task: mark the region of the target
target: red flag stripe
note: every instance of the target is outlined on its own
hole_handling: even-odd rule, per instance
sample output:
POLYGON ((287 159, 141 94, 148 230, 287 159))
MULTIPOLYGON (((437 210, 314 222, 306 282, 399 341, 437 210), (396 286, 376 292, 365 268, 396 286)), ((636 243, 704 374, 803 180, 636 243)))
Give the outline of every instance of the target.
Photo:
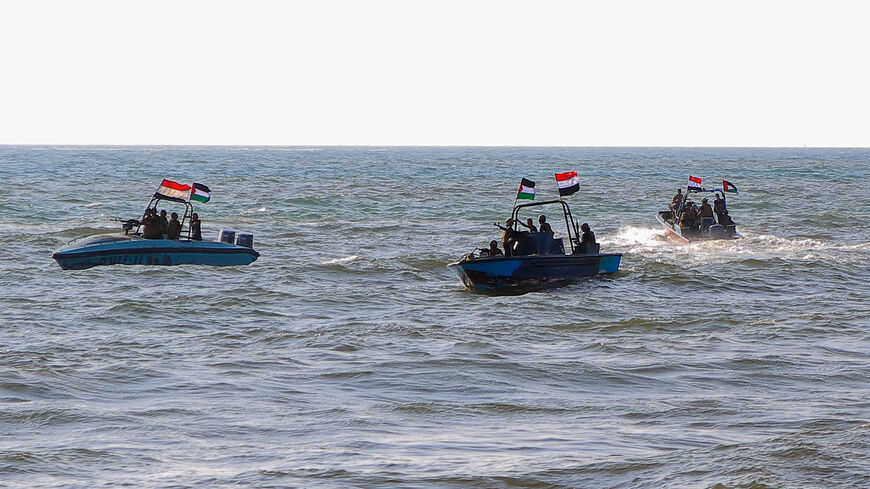
POLYGON ((176 182, 163 179, 161 186, 176 190, 183 191, 188 191, 192 188, 188 185, 180 184, 176 182))
POLYGON ((569 180, 569 179, 577 177, 577 172, 575 171, 569 171, 571 172, 560 173, 556 173, 555 176, 557 181, 562 181, 569 180))
POLYGON ((695 183, 701 184, 702 183, 702 179, 697 177, 691 176, 689 176, 689 180, 695 183))

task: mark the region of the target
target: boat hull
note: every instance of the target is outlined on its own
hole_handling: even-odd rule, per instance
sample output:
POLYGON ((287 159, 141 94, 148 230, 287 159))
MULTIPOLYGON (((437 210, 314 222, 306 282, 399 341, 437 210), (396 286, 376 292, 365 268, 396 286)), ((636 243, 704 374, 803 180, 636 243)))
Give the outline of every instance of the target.
POLYGON ((130 236, 98 235, 79 241, 75 241, 55 252, 52 256, 61 268, 67 270, 79 270, 106 265, 161 265, 166 266, 186 264, 220 266, 248 265, 259 257, 259 253, 250 248, 222 242, 155 239, 145 239, 130 236))
POLYGON ((458 261, 447 266, 457 273, 467 287, 478 290, 486 290, 543 284, 556 281, 563 281, 575 278, 617 273, 622 254, 578 254, 576 255, 544 255, 486 258, 458 261))
POLYGON ((735 230, 730 234, 726 234, 720 237, 711 237, 709 234, 705 236, 696 230, 697 236, 685 236, 678 225, 668 222, 662 214, 669 214, 668 210, 656 213, 656 219, 662 226, 665 231, 667 237, 672 241, 679 244, 687 244, 692 242, 718 240, 730 240, 743 238, 743 236, 735 230))

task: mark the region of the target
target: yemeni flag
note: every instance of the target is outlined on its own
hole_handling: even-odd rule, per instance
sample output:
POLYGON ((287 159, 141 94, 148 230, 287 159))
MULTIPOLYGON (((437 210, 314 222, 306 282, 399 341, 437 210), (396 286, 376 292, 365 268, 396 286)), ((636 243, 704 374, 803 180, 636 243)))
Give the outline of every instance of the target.
POLYGON ((690 175, 689 177, 688 186, 687 185, 688 190, 693 190, 698 191, 702 190, 701 184, 703 179, 696 177, 690 175))
POLYGON ((193 183, 190 195, 190 200, 195 200, 204 203, 208 202, 210 199, 210 189, 205 185, 197 183, 193 183))
POLYGON ((154 195, 155 198, 170 200, 180 202, 186 202, 189 194, 191 190, 191 186, 164 179, 161 183, 157 191, 154 195))
POLYGON ((727 181, 723 180, 723 190, 724 192, 733 193, 739 193, 735 185, 727 181))
POLYGON ((568 171, 570 172, 558 173, 555 174, 560 197, 567 196, 579 191, 579 179, 576 171, 568 171))
POLYGON ((535 196, 535 182, 524 178, 522 178, 516 199, 525 199, 534 200, 535 196))

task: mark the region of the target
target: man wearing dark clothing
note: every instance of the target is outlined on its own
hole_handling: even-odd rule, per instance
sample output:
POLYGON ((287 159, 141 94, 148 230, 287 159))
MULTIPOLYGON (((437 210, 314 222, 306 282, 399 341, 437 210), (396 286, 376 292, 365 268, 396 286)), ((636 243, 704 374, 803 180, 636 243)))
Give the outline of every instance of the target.
POLYGON ((160 211, 160 216, 159 214, 158 222, 161 234, 166 235, 168 230, 168 226, 167 213, 165 209, 160 211))
POLYGON ((594 233, 591 231, 590 227, 587 223, 581 224, 581 229, 583 232, 580 243, 583 244, 595 244, 596 242, 594 233))
POLYGON ((143 229, 142 234, 145 239, 160 239, 162 236, 159 223, 159 217, 157 217, 155 209, 147 209, 143 218, 143 229))
POLYGON ((699 212, 697 217, 704 218, 713 218, 713 209, 709 204, 707 198, 702 199, 702 204, 699 212))
POLYGON ((692 228, 696 227, 697 210, 693 202, 691 202, 686 204, 685 208, 681 216, 679 226, 684 227, 692 228))
MULTIPOLYGON (((495 240, 491 240, 489 244, 489 248, 481 249, 481 254, 486 253, 490 257, 501 256, 504 254, 498 246, 498 242, 495 240)), ((485 254, 481 256, 486 256, 485 254)))
POLYGON ((178 214, 174 212, 171 215, 171 219, 168 223, 167 227, 166 238, 172 240, 178 240, 180 236, 181 230, 181 224, 178 220, 178 214))
POLYGON ((528 218, 526 223, 524 223, 520 221, 518 221, 519 224, 527 228, 528 228, 530 233, 537 233, 538 231, 537 227, 533 224, 533 222, 532 218, 528 218))
POLYGON ((715 197, 713 209, 715 213, 720 224, 725 225, 722 221, 723 214, 727 213, 725 202, 725 200, 717 193, 715 197))
POLYGON ((539 231, 542 233, 547 233, 551 235, 555 235, 550 225, 546 221, 546 217, 543 215, 539 215, 538 222, 539 220, 539 231))
POLYGON ((202 240, 201 229, 201 221, 200 221, 197 213, 192 213, 189 225, 190 239, 200 241, 202 240))

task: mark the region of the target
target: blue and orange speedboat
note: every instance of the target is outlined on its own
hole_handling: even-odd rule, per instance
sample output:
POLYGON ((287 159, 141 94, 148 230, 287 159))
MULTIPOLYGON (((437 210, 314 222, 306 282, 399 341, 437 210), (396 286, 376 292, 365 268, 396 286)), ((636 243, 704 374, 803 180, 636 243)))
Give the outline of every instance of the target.
POLYGON ((188 223, 186 231, 179 239, 168 239, 164 236, 149 239, 139 232, 145 217, 141 220, 133 219, 123 221, 123 233, 98 234, 74 239, 51 255, 64 270, 79 270, 104 265, 178 265, 185 264, 222 266, 247 265, 258 259, 259 253, 253 249, 253 235, 240 233, 237 240, 234 231, 221 230, 219 241, 195 240, 189 223, 194 210, 192 204, 178 192, 171 194, 158 190, 146 208, 146 216, 149 209, 155 209, 158 201, 165 200, 179 203, 185 206, 180 226, 183 230, 188 223))
POLYGON ((516 205, 512 212, 512 231, 517 238, 512 244, 508 256, 500 255, 491 256, 487 249, 476 250, 447 266, 456 272, 467 287, 478 290, 488 290, 515 287, 533 286, 585 277, 617 272, 622 255, 618 253, 600 253, 600 245, 595 243, 580 243, 579 225, 573 218, 568 204, 561 200, 516 205), (568 233, 568 237, 556 238, 550 233, 519 231, 518 222, 520 211, 528 208, 553 204, 561 205, 568 233))

